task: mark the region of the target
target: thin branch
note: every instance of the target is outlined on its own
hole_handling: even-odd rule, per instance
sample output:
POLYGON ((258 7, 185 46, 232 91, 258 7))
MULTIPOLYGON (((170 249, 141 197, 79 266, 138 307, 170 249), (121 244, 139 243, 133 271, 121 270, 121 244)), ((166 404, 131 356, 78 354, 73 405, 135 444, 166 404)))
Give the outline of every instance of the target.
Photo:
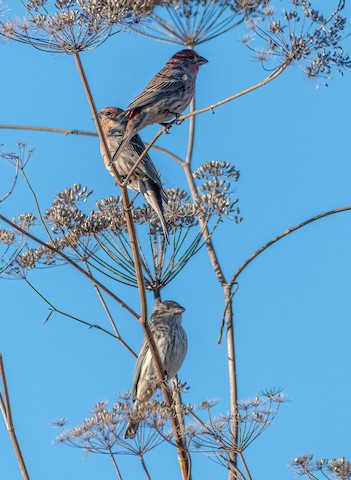
MULTIPOLYGON (((65 129, 51 128, 35 126, 11 125, 0 125, 0 129, 6 129, 23 130, 36 131, 65 134, 66 136, 71 135, 80 135, 94 137, 98 137, 98 134, 95 132, 78 130, 78 129, 71 130, 65 129)), ((181 166, 185 162, 178 156, 164 148, 156 145, 151 145, 153 149, 162 153, 177 161, 181 166)), ((145 145, 148 146, 150 142, 144 142, 145 145)))
POLYGON ((23 229, 19 226, 0 214, 0 220, 6 223, 19 232, 23 235, 53 252, 62 258, 92 282, 97 284, 100 288, 117 302, 124 308, 132 315, 140 321, 140 316, 130 307, 122 300, 104 285, 98 280, 87 272, 75 262, 59 249, 43 241, 29 232, 23 229))
MULTIPOLYGON (((120 341, 125 348, 136 358, 139 356, 132 350, 132 349, 123 339, 121 336, 110 311, 102 294, 99 288, 96 284, 94 284, 94 288, 101 303, 108 318, 115 333, 116 338, 120 341)), ((91 276, 91 271, 87 262, 85 261, 85 265, 88 272, 91 276)))
POLYGON ((49 306, 51 310, 49 314, 46 319, 46 323, 54 312, 61 315, 71 319, 89 327, 91 329, 96 329, 101 331, 116 339, 119 339, 116 335, 110 332, 99 325, 90 323, 56 308, 30 281, 26 277, 25 280, 29 287, 49 306))
POLYGON ((11 440, 19 466, 22 476, 24 480, 29 480, 29 476, 19 444, 16 435, 12 417, 10 400, 8 390, 7 383, 4 366, 2 354, 0 352, 0 375, 2 383, 4 395, 4 400, 1 395, 0 404, 0 408, 11 440))
MULTIPOLYGON (((130 179, 133 174, 150 149, 161 135, 167 131, 167 127, 163 127, 163 128, 158 131, 158 132, 142 153, 137 160, 131 169, 121 185, 121 187, 125 187, 127 186, 130 179)), ((111 162, 115 161, 114 160, 115 154, 112 158, 111 162)))
POLYGON ((40 205, 36 194, 26 174, 25 175, 24 167, 23 169, 22 167, 21 172, 27 184, 27 185, 31 192, 35 202, 40 220, 50 240, 53 241, 53 239, 47 226, 42 215, 40 205))
POLYGON ((0 129, 7 129, 22 130, 37 131, 54 133, 58 133, 66 135, 70 135, 72 134, 76 135, 80 135, 96 137, 98 136, 98 134, 94 132, 77 130, 75 128, 74 130, 54 128, 50 128, 38 126, 34 126, 12 125, 0 125, 0 129))
POLYGON ((267 77, 262 81, 244 90, 215 103, 203 108, 193 111, 191 111, 187 114, 183 115, 179 117, 179 121, 185 120, 185 119, 208 111, 212 111, 222 105, 226 103, 230 102, 263 86, 267 84, 279 76, 290 64, 292 60, 288 60, 278 67, 267 77))
POLYGON ((0 199, 0 203, 1 203, 9 197, 12 193, 17 182, 19 170, 19 162, 17 159, 16 164, 16 169, 14 179, 12 185, 6 194, 1 198, 0 199))
POLYGON ((267 243, 258 250, 247 259, 240 267, 236 272, 229 283, 230 287, 236 282, 239 276, 246 267, 258 256, 271 246, 283 238, 289 235, 299 229, 313 222, 328 216, 339 213, 351 210, 351 206, 347 206, 341 208, 322 213, 307 220, 293 227, 289 228, 279 235, 267 243))

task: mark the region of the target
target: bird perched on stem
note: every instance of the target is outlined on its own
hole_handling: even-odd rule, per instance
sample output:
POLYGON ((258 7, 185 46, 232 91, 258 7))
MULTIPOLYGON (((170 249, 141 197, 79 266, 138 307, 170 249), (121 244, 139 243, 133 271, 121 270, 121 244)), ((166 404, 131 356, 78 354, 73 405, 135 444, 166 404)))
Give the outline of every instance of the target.
POLYGON ((125 145, 134 135, 147 126, 158 123, 163 125, 173 119, 176 122, 180 115, 189 104, 194 95, 197 76, 200 66, 208 62, 206 59, 193 50, 189 49, 184 49, 173 55, 162 69, 155 76, 145 88, 131 103, 123 113, 122 116, 127 122, 126 128, 122 142, 115 154, 115 159, 119 156, 123 150, 125 145))
MULTIPOLYGON (((166 222, 164 216, 163 202, 168 203, 167 195, 163 189, 160 176, 149 155, 147 153, 130 178, 127 187, 141 193, 147 202, 157 214, 160 220, 164 234, 166 242, 169 243, 169 237, 166 222)), ((122 141, 126 125, 120 117, 122 109, 115 107, 106 107, 100 111, 99 115, 104 135, 106 140, 112 158, 122 141)), ((138 159, 146 148, 139 135, 134 135, 127 143, 120 156, 114 160, 117 171, 121 178, 126 177, 138 159)), ((114 176, 114 172, 106 155, 102 144, 100 144, 100 149, 105 165, 112 176, 114 176)))
MULTIPOLYGON (((186 355, 187 349, 187 337, 185 332, 181 325, 181 318, 185 308, 180 305, 177 302, 168 300, 163 302, 157 302, 150 319, 150 327, 167 379, 170 379, 176 375, 182 364, 186 355)), ((133 389, 133 398, 134 406, 131 418, 125 433, 125 438, 129 438, 133 439, 136 435, 140 421, 142 421, 142 405, 150 399, 160 385, 154 364, 151 352, 145 339, 138 357, 134 376, 133 389)))

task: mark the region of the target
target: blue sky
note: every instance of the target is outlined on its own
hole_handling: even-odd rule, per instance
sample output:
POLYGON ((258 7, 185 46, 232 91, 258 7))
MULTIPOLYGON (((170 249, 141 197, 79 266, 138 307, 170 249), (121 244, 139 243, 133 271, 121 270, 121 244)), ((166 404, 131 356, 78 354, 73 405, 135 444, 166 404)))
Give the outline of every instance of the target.
MULTIPOLYGON (((253 397, 266 387, 281 386, 290 399, 272 425, 246 453, 254 478, 286 479, 295 477, 286 466, 294 456, 313 451, 317 457, 351 456, 348 444, 348 407, 351 390, 349 379, 351 322, 350 305, 350 213, 342 213, 314 223, 279 242, 250 265, 242 275, 234 304, 239 391, 239 398, 253 397)), ((342 78, 336 75, 327 88, 305 78, 299 68, 293 66, 271 84, 209 113, 198 116, 194 161, 195 167, 209 160, 224 160, 235 164, 242 174, 235 188, 244 221, 239 226, 229 220, 219 227, 213 239, 228 278, 252 252, 287 228, 324 211, 350 205, 351 169, 349 150, 350 73, 342 78)), ((113 466, 106 457, 92 456, 82 460, 83 452, 64 446, 51 445, 58 431, 52 429, 51 422, 66 415, 72 427, 88 416, 92 405, 103 399, 114 402, 117 392, 131 389, 135 360, 112 339, 57 315, 44 324, 48 307, 21 281, 1 281, 0 349, 4 357, 16 429, 32 479, 114 478, 113 466)), ((43 53, 26 46, 8 43, 0 46, 2 66, 0 124, 40 125, 60 128, 93 130, 94 126, 72 57, 43 53)), ((184 400, 194 404, 209 398, 219 398, 221 411, 229 410, 225 345, 216 346, 223 308, 222 294, 203 249, 164 292, 164 298, 176 300, 187 308, 183 318, 189 341, 189 351, 179 376, 192 387, 184 400)), ((44 209, 56 193, 78 182, 93 189, 92 202, 117 192, 101 160, 97 139, 46 133, 0 130, 0 142, 13 151, 18 140, 36 148, 27 171, 44 209)), ((98 49, 81 55, 98 108, 110 105, 126 106, 178 48, 126 32, 115 36, 98 49)), ((262 80, 267 75, 241 42, 238 29, 201 46, 196 50, 210 61, 198 73, 197 106, 205 106, 262 80)), ((57 307, 90 322, 109 326, 91 284, 67 267, 32 271, 29 278, 57 307)), ((20 475, 4 425, 0 421, 0 479, 20 479, 20 475)), ((162 455, 146 457, 153 480, 165 478, 162 469, 169 465, 169 479, 179 478, 175 451, 162 447, 162 455)), ((179 165, 154 151, 152 157, 160 170, 166 187, 187 187, 179 165)), ((137 351, 142 341, 142 330, 126 312, 109 302, 123 335, 137 351)), ((1 206, 7 217, 36 208, 21 181, 12 197, 1 206)), ((188 125, 186 121, 158 143, 181 156, 185 155, 188 125)), ((226 478, 226 472, 198 453, 193 458, 195 478, 226 478)), ((143 478, 137 459, 120 458, 121 469, 127 478, 143 478)), ((109 284, 138 311, 138 291, 115 284, 109 284)), ((149 127, 141 136, 149 141, 158 127, 149 127)), ((3 178, 10 178, 10 166, 2 164, 3 178)))

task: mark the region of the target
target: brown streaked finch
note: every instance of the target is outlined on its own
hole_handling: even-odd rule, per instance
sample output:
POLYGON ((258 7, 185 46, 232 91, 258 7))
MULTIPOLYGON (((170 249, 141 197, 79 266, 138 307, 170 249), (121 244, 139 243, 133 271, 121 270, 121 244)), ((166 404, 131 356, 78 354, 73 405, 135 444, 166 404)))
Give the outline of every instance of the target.
POLYGON ((131 103, 123 113, 122 117, 127 120, 127 124, 122 143, 115 154, 115 158, 118 156, 130 138, 147 126, 158 123, 163 125, 173 119, 177 120, 182 112, 186 109, 194 95, 197 76, 200 66, 208 62, 206 59, 193 50, 188 49, 184 49, 173 55, 163 68, 156 75, 145 88, 131 103))
MULTIPOLYGON (((186 309, 174 301, 167 300, 167 301, 157 303, 152 313, 150 321, 150 328, 154 338, 167 379, 168 380, 174 377, 179 370, 183 362, 187 352, 187 337, 185 332, 181 325, 182 314, 186 309)), ((131 417, 125 433, 125 438, 129 438, 133 439, 136 435, 141 418, 142 407, 143 403, 148 402, 160 385, 150 350, 145 338, 138 357, 134 376, 133 389, 133 399, 134 405, 131 417)))
MULTIPOLYGON (((169 237, 166 222, 164 216, 163 203, 168 204, 167 195, 163 189, 160 176, 149 155, 146 154, 130 178, 127 187, 142 194, 147 202, 158 216, 163 230, 166 242, 169 243, 169 237)), ((112 158, 121 143, 125 129, 126 122, 121 121, 120 116, 122 109, 115 107, 106 107, 99 112, 99 116, 110 154, 112 158)), ((127 143, 120 156, 114 159, 114 162, 118 173, 122 178, 126 177, 146 147, 138 134, 132 137, 127 143)), ((104 152, 102 144, 100 144, 100 150, 106 167, 111 175, 114 176, 114 172, 104 152)))

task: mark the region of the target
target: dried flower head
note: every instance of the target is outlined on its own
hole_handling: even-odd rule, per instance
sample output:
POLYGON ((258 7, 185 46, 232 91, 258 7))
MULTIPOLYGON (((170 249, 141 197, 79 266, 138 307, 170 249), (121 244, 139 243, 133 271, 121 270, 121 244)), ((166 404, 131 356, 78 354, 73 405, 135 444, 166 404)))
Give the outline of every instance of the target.
POLYGON ((12 40, 31 45, 40 50, 55 52, 75 53, 94 48, 100 45, 110 36, 138 22, 141 18, 149 15, 156 6, 163 4, 165 0, 126 0, 122 2, 118 0, 30 0, 26 2, 22 2, 27 14, 22 20, 14 19, 5 20, 0 22, 0 35, 5 39, 12 40))
POLYGON ((125 441, 124 436, 126 426, 132 414, 131 394, 127 394, 120 394, 118 399, 109 410, 108 407, 108 401, 102 401, 92 407, 92 411, 93 415, 85 419, 83 423, 70 429, 63 430, 61 434, 56 438, 56 443, 61 443, 83 449, 88 453, 123 455, 143 455, 151 450, 168 438, 163 432, 169 419, 169 416, 163 402, 155 400, 146 405, 143 409, 143 421, 137 434, 135 439, 125 441))
MULTIPOLYGON (((277 414, 284 397, 278 389, 271 389, 254 398, 239 402, 237 406, 237 413, 235 417, 230 414, 221 414, 214 416, 212 410, 217 405, 218 401, 206 401, 201 403, 200 409, 207 412, 208 419, 200 422, 193 428, 189 430, 190 443, 196 451, 205 453, 213 460, 228 468, 229 456, 231 453, 245 450, 272 422, 277 414), (234 422, 238 425, 238 444, 232 434, 232 426, 234 422)), ((194 411, 193 406, 189 410, 194 411)))
POLYGON ((265 44, 255 49, 248 47, 255 52, 255 56, 263 63, 271 59, 278 60, 280 64, 297 64, 309 78, 315 79, 319 77, 330 79, 333 71, 335 70, 342 74, 346 68, 351 67, 351 61, 349 57, 344 51, 341 45, 347 35, 346 30, 347 25, 346 18, 341 16, 340 13, 345 4, 344 0, 337 1, 333 11, 328 2, 328 14, 314 8, 309 0, 294 0, 290 9, 274 9, 274 1, 263 11, 263 15, 248 19, 248 29, 265 44))

